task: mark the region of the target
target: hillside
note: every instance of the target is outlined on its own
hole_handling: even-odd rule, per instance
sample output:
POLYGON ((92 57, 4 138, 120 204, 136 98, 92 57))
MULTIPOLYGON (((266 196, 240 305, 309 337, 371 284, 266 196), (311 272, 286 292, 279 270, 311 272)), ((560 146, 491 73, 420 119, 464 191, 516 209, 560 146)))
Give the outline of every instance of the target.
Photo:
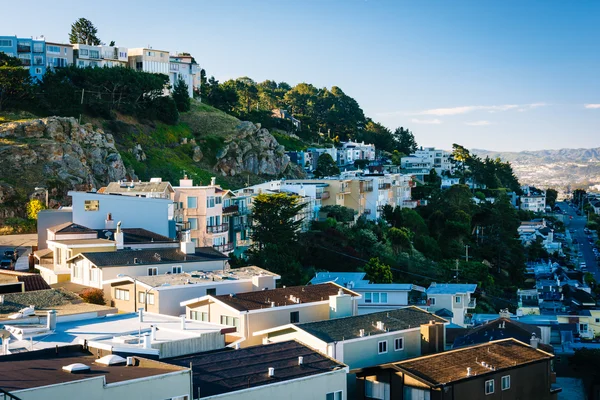
POLYGON ((562 191, 573 190, 577 188, 587 188, 594 185, 600 184, 600 148, 590 149, 569 149, 511 152, 499 152, 477 149, 470 150, 480 157, 500 158, 511 163, 516 174, 522 184, 528 184, 541 187, 553 187, 562 191))
POLYGON ((119 179, 137 179, 146 180, 156 176, 177 184, 184 172, 193 179, 195 184, 206 184, 213 175, 224 188, 237 188, 277 177, 289 176, 294 177, 302 176, 303 172, 290 163, 284 148, 269 131, 249 122, 240 120, 211 107, 194 101, 190 112, 182 113, 178 125, 168 125, 153 121, 137 119, 119 114, 112 120, 84 117, 81 126, 76 119, 60 117, 39 118, 27 113, 12 114, 4 113, 0 115, 0 167, 3 172, 0 176, 0 222, 12 217, 24 217, 24 205, 32 195, 44 201, 45 193, 35 187, 46 187, 50 189, 50 207, 68 203, 67 190, 89 190, 119 179))

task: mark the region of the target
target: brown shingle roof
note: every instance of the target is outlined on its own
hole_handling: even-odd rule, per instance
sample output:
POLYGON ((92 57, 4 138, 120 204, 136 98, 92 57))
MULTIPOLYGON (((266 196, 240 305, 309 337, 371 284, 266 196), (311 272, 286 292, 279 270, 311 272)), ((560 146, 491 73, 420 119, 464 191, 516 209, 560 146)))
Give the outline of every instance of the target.
POLYGON ((224 295, 214 296, 215 298, 232 307, 240 311, 254 310, 265 308, 270 308, 273 301, 276 307, 297 304, 294 298, 299 299, 299 303, 308 303, 329 300, 329 296, 336 295, 340 289, 345 293, 357 297, 356 293, 332 283, 325 283, 316 285, 290 287, 259 291, 239 293, 232 296, 228 295, 224 295))
POLYGON ((34 274, 36 275, 24 275, 18 276, 18 281, 23 282, 25 287, 25 291, 31 291, 44 290, 51 289, 47 282, 43 279, 41 275, 34 274))
POLYGON ((471 368, 472 376, 484 375, 496 371, 538 361, 552 359, 552 355, 511 338, 468 347, 413 359, 393 364, 392 367, 400 371, 409 373, 435 386, 449 383, 467 378, 467 368, 471 368), (482 366, 483 362, 490 367, 482 366))

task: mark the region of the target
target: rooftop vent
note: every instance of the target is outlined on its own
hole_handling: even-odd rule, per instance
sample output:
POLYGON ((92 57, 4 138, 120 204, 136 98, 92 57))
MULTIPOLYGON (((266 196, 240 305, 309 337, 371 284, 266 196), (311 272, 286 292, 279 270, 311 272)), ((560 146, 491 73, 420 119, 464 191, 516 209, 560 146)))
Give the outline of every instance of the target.
POLYGON ((273 367, 269 367, 268 370, 268 377, 274 377, 274 375, 275 369, 273 367))
POLYGON ((360 329, 359 332, 359 337, 364 337, 365 333, 365 330, 364 329, 360 329))
POLYGON ((82 372, 90 370, 90 366, 80 363, 74 363, 69 365, 62 367, 62 370, 71 373, 75 373, 82 372))
POLYGON ((127 360, 124 358, 120 356, 113 354, 109 355, 107 355, 101 358, 96 360, 95 362, 99 364, 108 366, 113 365, 122 364, 126 364, 127 360))
POLYGON ((303 356, 299 356, 298 359, 298 365, 303 365, 303 356))
POLYGON ((134 357, 128 356, 126 360, 126 365, 129 366, 134 366, 134 357))
POLYGON ((472 376, 472 371, 471 367, 467 367, 467 376, 472 376))
POLYGON ((385 324, 381 321, 377 321, 376 326, 378 330, 383 330, 381 331, 385 330, 385 324))

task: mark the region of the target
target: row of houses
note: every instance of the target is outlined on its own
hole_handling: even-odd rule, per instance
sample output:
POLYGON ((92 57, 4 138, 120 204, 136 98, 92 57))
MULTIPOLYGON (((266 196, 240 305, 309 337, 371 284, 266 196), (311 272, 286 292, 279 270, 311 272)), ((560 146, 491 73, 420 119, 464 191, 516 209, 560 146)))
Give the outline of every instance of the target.
POLYGON ((18 58, 29 71, 32 77, 41 81, 47 70, 74 65, 81 68, 92 67, 123 67, 150 73, 157 73, 168 75, 172 87, 180 80, 184 81, 188 88, 189 97, 193 97, 193 91, 200 88, 200 69, 194 58, 189 54, 185 53, 171 54, 167 51, 154 49, 150 47, 130 48, 119 46, 76 44, 70 44, 46 41, 43 37, 35 39, 31 38, 21 38, 14 36, 0 36, 0 52, 18 58))
MULTIPOLYGON (((292 162, 298 165, 310 173, 316 169, 319 157, 324 154, 328 154, 339 167, 344 168, 353 168, 356 161, 361 161, 374 162, 376 159, 376 149, 374 144, 365 144, 365 142, 357 142, 350 141, 346 142, 342 142, 339 147, 331 147, 319 148, 311 147, 304 151, 290 151, 286 152, 292 162)), ((285 115, 287 114, 275 113, 273 114, 282 119, 279 115, 285 115)))

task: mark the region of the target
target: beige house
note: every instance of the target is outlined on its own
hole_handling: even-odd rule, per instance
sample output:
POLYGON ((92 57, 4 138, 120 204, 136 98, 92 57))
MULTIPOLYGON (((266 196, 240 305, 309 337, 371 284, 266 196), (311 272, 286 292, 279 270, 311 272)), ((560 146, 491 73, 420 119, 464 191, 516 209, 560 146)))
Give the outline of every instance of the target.
POLYGON ((187 318, 222 324, 236 327, 237 331, 231 335, 231 340, 235 341, 244 347, 262 343, 262 338, 254 333, 287 324, 310 322, 357 315, 357 301, 360 295, 333 283, 325 283, 316 285, 291 287, 226 295, 207 295, 200 298, 189 300, 181 303, 186 309, 187 318))
POLYGON ((129 67, 138 71, 163 74, 169 76, 169 52, 150 48, 133 48, 128 50, 129 67))
POLYGON ((0 373, 4 382, 1 387, 13 396, 3 395, 3 399, 16 398, 23 400, 84 398, 90 400, 137 399, 158 400, 170 399, 191 400, 190 390, 191 370, 185 367, 168 364, 139 357, 121 357, 114 354, 99 358, 82 346, 70 346, 44 351, 28 352, 5 356, 0 364, 0 373))
POLYGON ((265 346, 261 345, 242 349, 204 353, 168 360, 173 364, 190 367, 193 371, 193 399, 238 400, 276 399, 295 400, 347 400, 346 383, 348 368, 343 364, 318 352, 294 340, 265 346))
POLYGON ((470 314, 469 310, 475 309, 476 305, 476 299, 472 297, 477 288, 477 284, 444 284, 432 283, 426 291, 427 295, 427 310, 445 318, 456 324, 464 327, 470 323, 470 314))
POLYGON ((231 199, 236 196, 231 192, 215 184, 215 178, 211 179, 210 186, 193 186, 193 181, 185 176, 180 182, 180 186, 174 188, 174 200, 176 204, 176 211, 175 215, 176 221, 190 231, 191 239, 196 246, 213 247, 217 250, 227 254, 233 250, 233 244, 230 240, 229 230, 230 226, 230 218, 237 214, 239 207, 233 204, 231 199))
MULTIPOLYGON (((241 268, 211 271, 195 271, 187 273, 154 275, 155 276, 120 277, 110 282, 112 299, 115 307, 122 311, 137 311, 139 307, 144 307, 146 311, 159 314, 178 316, 185 313, 185 307, 179 303, 195 298, 199 298, 208 295, 227 295, 231 293, 239 293, 274 289, 280 276, 254 266, 241 268), (124 291, 128 293, 127 297, 123 295, 124 291)), ((190 316, 192 320, 202 320, 202 314, 193 311, 190 316)))
POLYGON ((131 196, 155 198, 172 199, 175 191, 169 182, 163 182, 161 178, 151 178, 150 182, 132 181, 111 182, 106 187, 99 189, 98 193, 115 194, 131 196))

